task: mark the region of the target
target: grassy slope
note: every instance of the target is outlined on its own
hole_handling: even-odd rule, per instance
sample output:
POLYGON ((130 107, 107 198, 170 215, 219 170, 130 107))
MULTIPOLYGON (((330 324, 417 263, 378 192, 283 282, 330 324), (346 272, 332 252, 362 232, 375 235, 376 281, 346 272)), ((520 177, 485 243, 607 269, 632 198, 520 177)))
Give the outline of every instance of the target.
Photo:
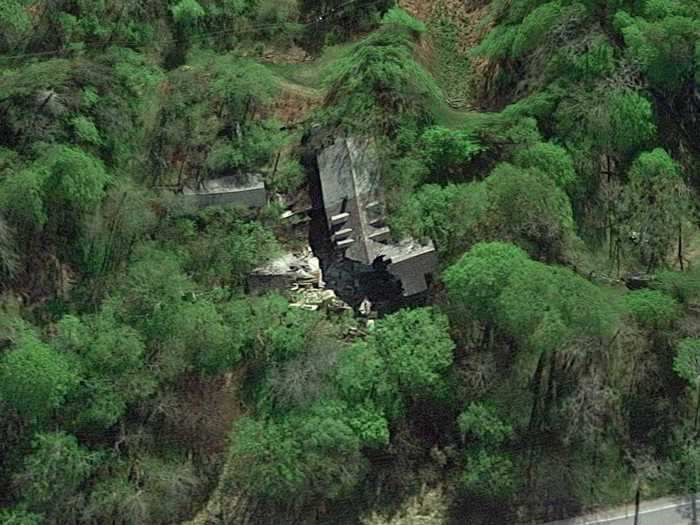
MULTIPOLYGON (((417 58, 436 78, 445 96, 434 104, 432 111, 438 123, 451 128, 458 128, 464 125, 466 121, 473 113, 466 104, 466 86, 469 81, 469 73, 468 62, 464 54, 459 54, 449 41, 441 37, 437 38, 433 36, 437 26, 431 23, 423 43, 417 51, 417 58), (456 78, 466 79, 457 88, 462 95, 455 95, 456 78), (458 100, 461 107, 452 107, 448 101, 458 100), (435 53, 428 50, 437 49, 435 53)), ((323 80, 324 72, 328 65, 342 57, 351 48, 352 42, 326 47, 320 56, 313 60, 300 63, 266 63, 267 67, 279 77, 282 91, 320 100, 324 97, 323 80)))
POLYGON ((288 85, 294 85, 317 91, 321 89, 323 81, 323 72, 326 67, 343 56, 351 47, 353 43, 346 43, 325 48, 320 56, 312 61, 297 63, 289 63, 267 64, 270 69, 283 79, 285 80, 288 85))

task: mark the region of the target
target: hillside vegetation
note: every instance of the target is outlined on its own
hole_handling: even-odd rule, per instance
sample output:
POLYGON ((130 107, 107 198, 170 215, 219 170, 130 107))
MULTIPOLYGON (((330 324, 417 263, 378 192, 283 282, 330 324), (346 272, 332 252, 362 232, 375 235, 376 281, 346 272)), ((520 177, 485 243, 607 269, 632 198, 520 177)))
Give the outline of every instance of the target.
POLYGON ((682 0, 405 0, 113 0, 1 0, 0 5, 0 524, 323 524, 495 524, 546 521, 641 498, 700 491, 700 235, 697 208, 700 183, 700 3, 682 0), (393 236, 435 241, 440 275, 423 301, 368 321, 356 312, 298 309, 284 293, 250 294, 245 282, 251 270, 307 243, 314 232, 291 230, 281 217, 287 206, 313 200, 317 142, 347 135, 370 136, 377 150, 393 236), (270 203, 257 210, 189 205, 179 191, 209 178, 262 173, 270 203))

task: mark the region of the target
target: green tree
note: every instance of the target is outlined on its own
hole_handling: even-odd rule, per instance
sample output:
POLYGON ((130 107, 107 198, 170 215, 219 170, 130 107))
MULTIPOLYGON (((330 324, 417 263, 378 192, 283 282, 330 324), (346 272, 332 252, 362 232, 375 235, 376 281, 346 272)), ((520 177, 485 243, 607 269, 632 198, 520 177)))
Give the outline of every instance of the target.
POLYGON ((261 106, 270 102, 279 90, 279 82, 269 69, 253 60, 243 59, 232 54, 222 56, 212 55, 206 56, 209 62, 209 67, 213 69, 215 76, 210 88, 211 94, 220 105, 220 111, 225 111, 244 126, 261 106))
POLYGON ((552 1, 540 5, 531 11, 522 21, 513 37, 512 43, 511 56, 514 58, 519 58, 531 51, 540 45, 561 17, 563 13, 562 3, 558 1, 552 1))
POLYGON ((47 171, 46 186, 46 195, 51 207, 66 207, 78 213, 83 213, 92 209, 100 202, 104 195, 104 189, 110 178, 102 162, 98 159, 74 147, 60 146, 47 151, 39 162, 39 166, 46 166, 47 171))
POLYGON ((577 178, 572 158, 566 150, 560 146, 549 142, 542 142, 517 150, 514 156, 514 163, 518 166, 528 169, 535 169, 540 171, 555 181, 557 187, 565 191, 570 194, 574 188, 577 178))
POLYGON ((0 510, 0 522, 4 525, 41 525, 46 522, 44 516, 23 510, 6 510, 0 510))
POLYGON ((303 354, 311 341, 329 334, 329 324, 319 315, 302 309, 290 307, 289 301, 280 295, 269 294, 260 298, 250 299, 241 298, 230 302, 222 307, 222 314, 226 323, 230 326, 236 327, 235 336, 240 338, 241 346, 246 352, 246 357, 251 359, 255 364, 261 366, 277 364, 287 361, 303 354))
POLYGON ((495 321, 498 310, 498 297, 508 285, 509 275, 528 260, 527 254, 521 249, 511 244, 497 242, 477 244, 458 261, 444 272, 443 279, 446 285, 450 300, 460 307, 465 309, 471 317, 483 321, 495 321))
POLYGON ((347 407, 347 424, 351 427, 358 437, 363 447, 369 449, 381 449, 387 447, 390 441, 390 434, 389 423, 385 414, 380 407, 370 400, 365 400, 363 403, 347 407))
POLYGON ((72 352, 78 356, 82 380, 74 395, 73 410, 77 412, 76 423, 83 427, 103 429, 111 427, 124 415, 129 404, 149 396, 155 389, 155 381, 150 372, 146 367, 144 342, 138 333, 132 328, 118 324, 111 309, 105 308, 98 314, 80 319, 70 315, 63 318, 58 325, 58 335, 53 343, 61 352, 72 352))
POLYGON ((682 489, 686 490, 689 494, 696 495, 700 489, 700 447, 694 443, 686 443, 681 448, 678 461, 680 469, 680 474, 679 479, 682 489))
POLYGON ((141 523, 166 524, 185 521, 193 515, 195 496, 201 488, 201 479, 197 476, 192 462, 183 457, 172 456, 166 459, 150 455, 138 455, 127 459, 123 457, 115 457, 95 476, 81 510, 81 519, 88 522, 101 523, 117 519, 117 523, 125 525, 135 525, 141 523))
POLYGON ((201 5, 195 0, 181 0, 171 7, 172 15, 176 22, 188 26, 192 26, 196 24, 197 20, 204 16, 205 12, 201 5))
POLYGON ((518 266, 511 272, 507 286, 498 297, 497 317, 502 327, 518 340, 526 344, 530 340, 535 346, 556 347, 566 343, 561 335, 573 335, 604 336, 611 333, 616 321, 617 310, 602 290, 567 268, 546 265, 535 261, 530 261, 518 266), (556 328, 553 334, 550 330, 555 327, 565 330, 563 334, 556 328))
POLYGON ((25 169, 0 181, 0 204, 7 219, 21 232, 26 236, 30 233, 40 229, 48 222, 44 200, 43 179, 42 174, 32 169, 25 169))
POLYGON ((220 172, 225 173, 233 171, 238 173, 259 169, 269 164, 275 155, 288 143, 289 135, 285 132, 280 130, 281 125, 274 121, 264 121, 254 125, 250 125, 237 137, 233 141, 229 138, 219 140, 214 144, 207 160, 207 166, 213 173, 220 172))
POLYGON ((511 495, 515 487, 513 476, 514 467, 511 459, 507 454, 500 452, 491 453, 484 449, 476 449, 467 454, 464 470, 461 480, 463 486, 470 494, 496 501, 502 501, 511 495))
POLYGON ((321 403, 307 412, 293 414, 281 421, 262 422, 247 418, 240 420, 231 436, 232 477, 256 495, 287 503, 292 498, 303 500, 316 497, 332 498, 345 494, 358 482, 365 467, 365 461, 360 452, 360 440, 345 420, 343 406, 335 403, 321 403))
POLYGON ((579 49, 564 48, 556 55, 555 62, 561 67, 557 71, 557 75, 574 81, 581 82, 588 86, 592 86, 597 82, 614 75, 619 63, 619 58, 616 54, 617 48, 610 43, 605 35, 595 35, 592 42, 588 47, 587 51, 583 52, 579 49))
POLYGON ((511 426, 501 420, 492 408, 482 403, 471 403, 458 419, 458 425, 463 437, 467 439, 469 444, 466 451, 464 471, 461 480, 463 486, 470 494, 480 497, 495 500, 506 498, 511 494, 515 486, 513 463, 509 454, 500 450, 503 444, 511 437, 513 430, 511 426))
MULTIPOLYGON (((156 223, 156 218, 150 193, 129 182, 119 180, 108 192, 102 203, 87 221, 85 235, 81 242, 83 268, 91 275, 97 277, 117 269, 129 259, 136 243, 152 230, 156 223)), ((96 282, 94 288, 99 288, 96 282)))
POLYGON ((656 129, 651 104, 647 99, 634 92, 622 90, 624 91, 614 91, 603 100, 605 105, 600 108, 600 112, 594 117, 601 120, 592 120, 591 132, 599 131, 598 139, 602 143, 609 140, 614 150, 621 153, 633 152, 641 147, 654 136, 656 129))
POLYGON ((665 270, 657 272, 655 282, 653 287, 673 297, 682 305, 687 307, 693 301, 700 296, 700 272, 694 269, 689 269, 683 272, 665 270))
POLYGON ((578 147, 586 155, 600 153, 618 158, 628 158, 643 149, 654 137, 657 130, 652 106, 649 100, 631 89, 614 88, 616 89, 584 90, 574 91, 571 97, 558 105, 555 116, 557 134, 572 142, 570 152, 575 153, 574 148, 578 147))
POLYGON ((163 251, 151 245, 145 245, 137 252, 125 275, 115 286, 110 300, 114 305, 117 318, 136 328, 145 336, 148 342, 166 336, 172 327, 168 325, 173 310, 180 306, 186 294, 193 291, 194 286, 184 273, 181 260, 175 253, 163 251))
POLYGON ((71 123, 78 141, 97 146, 103 145, 104 143, 99 131, 96 127, 93 121, 86 117, 81 115, 71 118, 71 123))
POLYGON ((402 405, 401 394, 397 384, 391 379, 384 361, 373 346, 369 346, 363 341, 354 344, 341 354, 336 373, 336 384, 341 397, 353 406, 372 405, 380 410, 380 414, 390 419, 397 418, 402 412, 402 405))
POLYGON ((169 176, 173 183, 181 184, 190 178, 190 184, 196 184, 217 172, 227 174, 261 170, 274 159, 274 155, 289 141, 289 133, 281 130, 280 124, 271 119, 265 120, 257 117, 279 92, 279 79, 266 67, 252 60, 231 54, 219 54, 206 50, 197 50, 188 64, 171 72, 168 79, 173 86, 172 96, 168 98, 161 114, 161 126, 158 132, 158 147, 155 152, 154 177, 157 181, 163 175, 169 176))
MULTIPOLYGON (((195 285, 184 272, 181 259, 173 252, 169 252, 150 246, 143 246, 124 277, 114 287, 108 301, 108 306, 114 310, 116 319, 136 329, 145 339, 148 366, 153 370, 158 381, 171 382, 186 372, 198 372, 202 374, 217 374, 229 369, 238 362, 245 344, 249 344, 249 333, 245 328, 239 337, 225 321, 226 314, 220 312, 212 301, 205 297, 196 297, 195 285)), ((220 290, 213 295, 223 295, 220 290)))
POLYGON ((472 51, 473 55, 478 56, 483 56, 491 59, 502 60, 509 58, 512 51, 513 42, 517 33, 517 27, 510 25, 496 25, 472 51))
POLYGON ((295 0, 263 0, 255 3, 253 18, 257 26, 262 28, 257 31, 262 37, 268 39, 285 44, 290 44, 301 35, 303 25, 297 22, 299 15, 299 3, 295 0))
POLYGON ((23 417, 38 422, 44 420, 51 415, 53 410, 59 408, 78 384, 79 378, 74 362, 66 355, 56 351, 44 343, 31 331, 25 328, 21 330, 16 340, 8 352, 4 353, 0 359, 0 398, 16 410, 23 417))
POLYGON ((20 258, 17 249, 14 230, 7 224, 4 218, 0 214, 0 282, 7 282, 13 278, 19 270, 20 258))
POLYGON ((428 166, 436 177, 445 179, 456 173, 464 173, 468 165, 483 149, 472 135, 465 131, 456 131, 440 126, 434 126, 427 129, 422 135, 420 140, 421 150, 428 166))
POLYGON ((519 168, 510 164, 504 163, 498 165, 486 180, 490 207, 487 213, 490 228, 496 237, 518 243, 534 256, 543 257, 552 260, 561 253, 572 235, 573 223, 573 214, 568 196, 556 186, 555 181, 537 170, 519 168))
POLYGON ((462 319, 465 311, 476 319, 487 322, 492 331, 494 326, 515 340, 522 352, 515 369, 516 374, 530 377, 533 399, 530 421, 532 430, 551 414, 552 392, 545 392, 555 386, 546 378, 558 373, 562 365, 556 357, 559 351, 576 347, 576 341, 592 337, 604 338, 611 335, 617 316, 616 308, 600 290, 568 269, 550 266, 527 259, 523 252, 511 245, 499 243, 484 243, 476 246, 457 263, 447 270, 444 277, 449 297, 456 307, 455 318, 462 319))
POLYGON ((682 224, 689 215, 691 205, 687 189, 678 165, 663 149, 658 148, 653 151, 641 154, 631 167, 629 173, 629 184, 625 192, 626 204, 629 215, 629 229, 636 233, 638 239, 637 243, 642 260, 650 270, 662 265, 671 246, 677 241, 679 263, 683 266, 682 224))
POLYGON ((204 9, 197 0, 179 0, 176 4, 171 6, 170 11, 175 22, 175 44, 167 61, 169 67, 172 68, 180 65, 184 63, 189 49, 192 36, 197 33, 197 29, 206 13, 204 9))
POLYGON ((392 420, 403 417, 407 406, 414 400, 434 400, 439 398, 445 386, 445 375, 452 363, 454 344, 450 338, 446 317, 429 308, 403 310, 382 319, 364 341, 358 342, 341 353, 335 378, 337 388, 342 398, 352 407, 358 407, 363 418, 370 417, 374 430, 383 417, 392 420), (426 341, 431 341, 431 345, 426 345, 426 341))
POLYGON ((486 445, 491 445, 495 446, 500 445, 505 441, 510 438, 513 433, 512 426, 502 421, 495 412, 493 408, 482 403, 471 403, 464 412, 461 413, 458 418, 458 426, 463 436, 468 436, 486 445))
POLYGON ((617 27, 622 33, 625 43, 631 54, 639 63, 653 86, 664 91, 676 92, 693 79, 695 46, 700 34, 700 18, 692 18, 689 8, 675 2, 665 2, 663 11, 654 12, 650 7, 661 3, 648 2, 646 17, 633 17, 623 10, 617 13, 614 20, 617 27))
POLYGON ((700 415, 700 339, 691 338, 687 338, 680 341, 677 346, 673 366, 674 371, 693 388, 696 390, 697 399, 694 423, 695 432, 697 433, 700 415))
POLYGON ((433 184, 426 184, 410 194, 397 211, 389 217, 392 229, 400 234, 406 233, 418 238, 428 238, 433 240, 438 250, 449 260, 464 253, 464 250, 483 238, 483 228, 489 206, 489 197, 486 186, 483 182, 441 185, 433 184))
POLYGON ((391 380, 397 383, 400 392, 407 398, 418 397, 430 397, 439 385, 445 372, 452 365, 454 345, 449 335, 448 319, 431 308, 409 310, 405 309, 384 318, 368 336, 366 342, 369 348, 373 349, 383 360, 391 380))
POLYGON ((681 315, 678 303, 670 296, 662 292, 655 290, 639 290, 627 293, 624 297, 624 303, 626 308, 640 325, 653 330, 657 330, 670 327, 681 315))
POLYGON ((193 368, 201 373, 215 375, 232 369, 240 359, 242 350, 239 342, 225 322, 223 317, 212 302, 199 300, 194 303, 185 303, 172 313, 172 318, 168 323, 171 328, 164 340, 164 347, 169 350, 161 352, 160 360, 165 369, 172 369, 165 375, 174 376, 176 371, 193 368))
POLYGON ((104 195, 104 188, 111 178, 100 160, 81 150, 70 146, 56 146, 50 148, 30 167, 2 181, 0 188, 0 200, 7 208, 7 216, 19 226, 32 230, 39 229, 48 224, 54 232, 65 236, 67 232, 76 230, 81 226, 81 222, 86 213, 93 210, 100 202, 104 195))
POLYGON ((0 36, 0 50, 5 51, 12 49, 26 36, 27 32, 31 29, 32 21, 27 9, 26 2, 21 0, 9 0, 0 6, 0 36))
POLYGON ((95 469, 100 459, 100 455, 86 449, 79 444, 75 436, 61 432, 37 434, 32 444, 32 452, 25 457, 23 469, 17 476, 16 482, 21 488, 22 500, 30 510, 40 512, 47 516, 50 523, 64 523, 72 521, 79 515, 81 494, 84 484, 95 469))
POLYGON ((327 68, 325 84, 329 87, 325 102, 326 117, 331 123, 342 124, 352 129, 377 128, 394 132, 404 118, 420 121, 428 121, 430 102, 438 96, 439 90, 433 78, 412 56, 412 50, 415 44, 416 29, 425 29, 406 15, 394 15, 390 12, 380 29, 354 45, 348 53, 327 68), (362 120, 357 119, 361 114, 362 120))
POLYGON ((104 522, 117 516, 123 525, 135 525, 139 523, 147 523, 151 518, 149 511, 148 493, 129 480, 127 474, 118 471, 105 479, 97 481, 90 491, 89 495, 82 512, 82 517, 87 520, 92 520, 96 522, 104 522))

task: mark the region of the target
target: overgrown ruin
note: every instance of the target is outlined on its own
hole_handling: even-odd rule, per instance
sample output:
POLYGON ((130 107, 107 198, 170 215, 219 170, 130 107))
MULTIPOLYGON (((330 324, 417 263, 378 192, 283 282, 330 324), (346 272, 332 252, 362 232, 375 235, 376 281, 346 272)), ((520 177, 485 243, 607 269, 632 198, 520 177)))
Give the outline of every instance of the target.
MULTIPOLYGON (((350 305, 357 310, 363 304, 372 304, 380 311, 388 311, 420 300, 428 291, 437 267, 437 254, 432 241, 423 242, 410 238, 395 241, 386 223, 384 194, 381 186, 378 155, 372 140, 367 138, 336 138, 332 144, 308 148, 314 153, 307 164, 310 174, 311 209, 305 211, 311 218, 310 224, 303 223, 303 230, 308 233, 310 247, 307 253, 287 253, 253 271, 247 280, 250 293, 257 294, 272 290, 283 291, 303 307, 315 308, 325 304, 350 305)), ((230 184, 226 198, 215 193, 198 194, 203 204, 213 200, 235 203, 245 196, 253 207, 259 197, 252 188, 244 193, 230 184)), ((298 214, 298 210, 284 212, 283 218, 298 214)), ((225 187, 216 181, 214 188, 225 187)))
POLYGON ((432 242, 422 243, 414 239, 394 240, 385 219, 385 201, 379 178, 378 154, 370 138, 337 138, 334 143, 321 151, 317 158, 324 209, 328 230, 334 249, 345 258, 365 266, 375 268, 384 268, 400 282, 402 296, 407 297, 426 292, 437 266, 437 256, 432 242))

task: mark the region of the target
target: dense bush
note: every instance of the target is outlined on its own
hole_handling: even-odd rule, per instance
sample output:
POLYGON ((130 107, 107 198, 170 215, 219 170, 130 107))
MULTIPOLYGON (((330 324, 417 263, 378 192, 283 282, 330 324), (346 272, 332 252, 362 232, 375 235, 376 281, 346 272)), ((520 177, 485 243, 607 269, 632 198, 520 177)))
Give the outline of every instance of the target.
POLYGON ((700 7, 677 0, 498 0, 484 3, 410 2, 416 17, 386 1, 297 0, 5 1, 0 3, 0 522, 22 524, 156 524, 239 520, 243 523, 325 523, 410 521, 416 516, 443 523, 448 512, 473 524, 554 521, 566 514, 699 488, 700 331, 696 201, 700 64, 700 7), (393 297, 385 261, 377 260, 373 272, 326 250, 314 158, 326 144, 355 134, 374 142, 387 223, 395 240, 434 241, 439 270, 423 296, 393 297), (376 304, 361 316, 339 307, 338 298, 302 282, 255 298, 247 291, 250 271, 312 243, 329 284, 340 280, 339 297, 375 279, 376 304), (259 210, 223 206, 197 207, 181 193, 213 178, 254 175, 265 178, 269 204, 259 210), (319 308, 298 299, 319 296, 319 308))

